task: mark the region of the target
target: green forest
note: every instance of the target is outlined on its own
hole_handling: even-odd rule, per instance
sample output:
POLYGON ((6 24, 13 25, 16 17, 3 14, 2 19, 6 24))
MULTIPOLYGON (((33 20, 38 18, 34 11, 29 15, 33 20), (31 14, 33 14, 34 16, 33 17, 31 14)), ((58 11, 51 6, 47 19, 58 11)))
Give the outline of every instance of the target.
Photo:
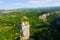
POLYGON ((24 21, 22 20, 21 20, 23 16, 25 16, 29 19, 26 21, 29 21, 30 25, 30 38, 33 38, 35 40, 60 40, 60 9, 50 9, 42 10, 36 9, 34 10, 31 9, 27 10, 9 10, 5 11, 7 10, 3 10, 1 11, 0 9, 0 40, 20 40, 20 39, 19 35, 20 37, 18 27, 20 25, 21 21, 24 21))

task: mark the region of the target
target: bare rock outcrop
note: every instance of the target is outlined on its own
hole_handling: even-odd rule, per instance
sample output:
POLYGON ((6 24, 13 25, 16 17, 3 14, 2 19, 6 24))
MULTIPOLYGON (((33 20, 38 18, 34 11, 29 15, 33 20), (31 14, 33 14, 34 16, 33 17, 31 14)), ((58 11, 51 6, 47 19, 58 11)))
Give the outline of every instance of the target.
POLYGON ((51 15, 48 13, 49 14, 44 14, 39 16, 39 19, 43 19, 43 21, 46 21, 47 16, 51 15))
POLYGON ((20 31, 21 34, 20 35, 21 40, 29 40, 29 36, 30 32, 29 28, 30 30, 29 26, 30 28, 29 22, 21 22, 21 25, 22 29, 20 31))

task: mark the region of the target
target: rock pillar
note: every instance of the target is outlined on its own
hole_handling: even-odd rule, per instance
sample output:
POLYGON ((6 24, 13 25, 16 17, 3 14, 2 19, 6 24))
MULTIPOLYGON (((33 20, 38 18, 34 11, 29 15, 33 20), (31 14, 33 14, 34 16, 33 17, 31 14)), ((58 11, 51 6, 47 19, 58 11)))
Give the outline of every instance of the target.
POLYGON ((21 22, 21 26, 20 35, 20 40, 29 40, 29 39, 30 27, 29 22, 25 21, 27 22, 21 22))

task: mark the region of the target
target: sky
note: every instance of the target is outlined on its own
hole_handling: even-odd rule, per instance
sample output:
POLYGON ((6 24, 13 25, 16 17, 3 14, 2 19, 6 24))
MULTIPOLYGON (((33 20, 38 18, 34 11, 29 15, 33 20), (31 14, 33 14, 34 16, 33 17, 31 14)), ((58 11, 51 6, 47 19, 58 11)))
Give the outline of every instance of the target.
POLYGON ((0 9, 7 9, 5 10, 11 9, 24 8, 34 8, 43 7, 47 7, 56 6, 60 6, 60 0, 0 0, 0 9))

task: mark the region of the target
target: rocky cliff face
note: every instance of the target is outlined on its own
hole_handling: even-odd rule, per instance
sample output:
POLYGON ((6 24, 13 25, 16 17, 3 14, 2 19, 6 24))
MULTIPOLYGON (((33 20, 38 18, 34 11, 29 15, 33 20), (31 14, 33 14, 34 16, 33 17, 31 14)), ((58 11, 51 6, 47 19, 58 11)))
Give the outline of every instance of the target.
POLYGON ((29 35, 30 31, 28 30, 30 29, 29 26, 30 28, 29 22, 22 22, 21 24, 22 30, 21 28, 22 34, 24 36, 21 36, 21 40, 28 40, 29 39, 29 35))
POLYGON ((40 16, 39 15, 39 19, 43 19, 43 21, 46 21, 46 17, 50 15, 49 12, 48 14, 44 14, 40 16))

